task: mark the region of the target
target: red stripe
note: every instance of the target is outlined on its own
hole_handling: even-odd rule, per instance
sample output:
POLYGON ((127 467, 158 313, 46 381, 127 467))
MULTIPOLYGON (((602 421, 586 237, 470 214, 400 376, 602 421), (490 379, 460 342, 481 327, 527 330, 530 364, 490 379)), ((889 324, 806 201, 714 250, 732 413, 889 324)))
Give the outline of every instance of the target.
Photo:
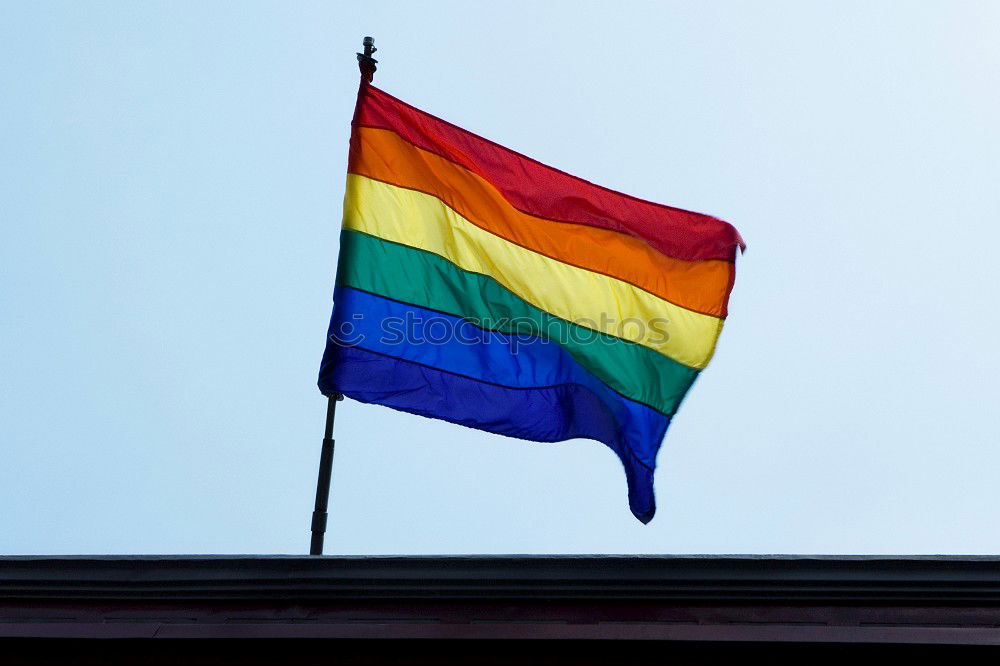
POLYGON ((353 125, 391 130, 412 144, 450 160, 472 171, 492 184, 516 208, 528 214, 556 221, 574 223, 617 231, 638 238, 670 257, 691 261, 715 259, 733 261, 736 247, 745 248, 741 237, 732 225, 710 216, 650 202, 602 187, 547 166, 415 108, 370 85, 362 85, 353 125))

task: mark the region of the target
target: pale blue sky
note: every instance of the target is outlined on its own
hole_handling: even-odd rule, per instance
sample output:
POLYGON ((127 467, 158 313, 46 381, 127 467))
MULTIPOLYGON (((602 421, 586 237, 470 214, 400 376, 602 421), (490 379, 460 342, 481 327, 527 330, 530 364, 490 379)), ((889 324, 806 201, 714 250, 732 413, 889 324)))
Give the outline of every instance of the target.
POLYGON ((1000 553, 1000 354, 996 345, 1000 228, 1000 4, 993 2, 586 2, 434 3, 342 2, 3 3, 0 18, 0 553, 305 553, 324 411, 315 383, 330 308, 349 127, 358 77, 354 55, 364 34, 376 36, 380 65, 375 84, 413 104, 559 168, 638 196, 717 215, 734 223, 748 241, 718 353, 677 416, 658 459, 658 516, 644 527, 628 513, 623 474, 611 451, 599 443, 531 444, 347 401, 340 408, 327 553, 1000 553))

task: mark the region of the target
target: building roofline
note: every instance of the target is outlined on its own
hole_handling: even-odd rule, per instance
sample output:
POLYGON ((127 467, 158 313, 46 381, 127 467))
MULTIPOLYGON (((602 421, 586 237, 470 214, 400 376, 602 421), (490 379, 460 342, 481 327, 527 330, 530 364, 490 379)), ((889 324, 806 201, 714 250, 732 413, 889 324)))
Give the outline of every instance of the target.
POLYGON ((329 557, 279 556, 142 556, 0 556, 0 599, 239 600, 318 600, 411 599, 462 600, 533 599, 769 603, 826 602, 915 604, 1000 603, 1000 556, 813 556, 809 555, 571 556, 341 556, 329 557))

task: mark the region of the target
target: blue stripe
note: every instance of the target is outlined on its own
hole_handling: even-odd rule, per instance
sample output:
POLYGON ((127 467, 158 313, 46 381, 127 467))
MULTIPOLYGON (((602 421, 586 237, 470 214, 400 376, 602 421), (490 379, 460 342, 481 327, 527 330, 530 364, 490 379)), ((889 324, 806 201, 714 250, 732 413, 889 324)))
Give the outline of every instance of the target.
POLYGON ((508 335, 485 331, 464 320, 340 286, 335 294, 336 304, 320 374, 320 388, 325 394, 337 391, 363 402, 375 403, 500 434, 537 441, 559 441, 578 437, 599 440, 614 450, 623 462, 628 482, 630 508, 639 519, 647 522, 655 512, 652 484, 656 453, 669 423, 669 417, 617 394, 585 370, 556 343, 535 337, 508 335))

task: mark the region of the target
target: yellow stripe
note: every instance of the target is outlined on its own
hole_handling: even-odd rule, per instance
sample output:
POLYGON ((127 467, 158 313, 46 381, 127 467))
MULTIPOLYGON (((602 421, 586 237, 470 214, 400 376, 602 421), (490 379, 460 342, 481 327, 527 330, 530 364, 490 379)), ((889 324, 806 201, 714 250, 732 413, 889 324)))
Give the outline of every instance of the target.
POLYGON ((489 276, 529 303, 552 314, 585 327, 639 343, 689 367, 704 368, 710 359, 723 323, 721 319, 692 311, 668 302, 620 280, 565 264, 507 241, 469 222, 436 197, 349 173, 345 198, 344 227, 439 255, 465 270, 489 276))

